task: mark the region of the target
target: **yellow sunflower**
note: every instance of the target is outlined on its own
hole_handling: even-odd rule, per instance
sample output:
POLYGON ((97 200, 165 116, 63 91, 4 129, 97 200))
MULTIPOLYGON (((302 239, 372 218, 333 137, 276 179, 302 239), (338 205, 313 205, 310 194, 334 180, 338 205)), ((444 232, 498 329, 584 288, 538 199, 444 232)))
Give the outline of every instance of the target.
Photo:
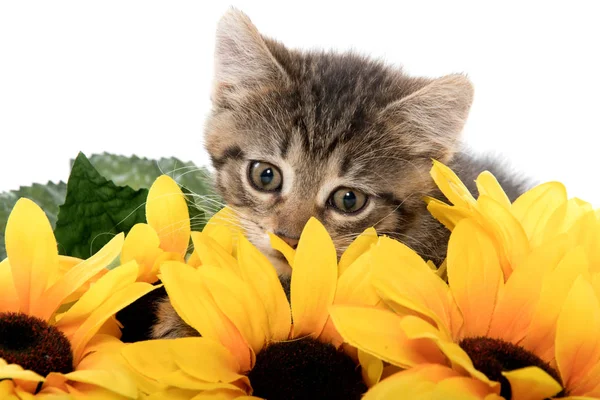
POLYGON ((185 197, 177 183, 168 176, 164 175, 156 179, 149 191, 146 203, 146 218, 148 223, 139 223, 133 226, 127 235, 121 255, 121 262, 125 263, 132 260, 136 261, 140 267, 138 281, 153 283, 158 280, 157 275, 161 262, 169 260, 183 261, 187 252, 191 230, 189 213, 185 197))
POLYGON ((284 398, 294 392, 302 398, 317 393, 328 399, 358 399, 367 386, 376 382, 384 370, 380 360, 342 345, 342 340, 331 324, 328 309, 333 304, 355 304, 376 306, 380 301, 369 283, 371 274, 367 254, 361 251, 368 248, 367 243, 376 241, 376 235, 372 229, 365 232, 345 254, 343 272, 339 268, 333 243, 325 229, 316 219, 311 219, 304 229, 296 251, 286 251, 293 265, 290 302, 274 269, 265 256, 241 235, 238 240, 236 258, 228 247, 231 239, 224 231, 212 237, 205 233, 193 232, 192 238, 202 266, 198 268, 175 262, 166 262, 161 268, 161 276, 174 308, 186 323, 198 331, 203 337, 140 342, 129 345, 122 351, 126 360, 136 372, 146 379, 142 386, 156 398, 227 398, 243 398, 252 394, 261 398, 284 398), (358 365, 360 360, 365 366, 362 375, 358 365))
MULTIPOLYGON (((483 175, 486 184, 479 178, 480 198, 476 201, 461 187, 462 183, 452 174, 451 179, 438 183, 454 207, 430 201, 438 217, 453 230, 449 243, 447 263, 448 283, 440 279, 418 255, 404 245, 384 237, 372 249, 373 284, 392 311, 371 309, 362 307, 334 306, 331 313, 336 327, 346 342, 399 367, 408 368, 423 364, 441 364, 458 372, 472 385, 487 384, 490 393, 513 399, 542 399, 557 395, 599 397, 600 392, 600 269, 597 246, 600 229, 596 213, 578 199, 568 201, 562 185, 553 183, 538 186, 519 198, 515 203, 501 202, 504 193, 490 174, 483 175)), ((433 170, 441 168, 447 178, 449 170, 439 164, 433 170)))
POLYGON ((49 221, 41 209, 30 200, 20 199, 10 214, 6 228, 6 247, 8 258, 0 263, 0 381, 0 398, 84 398, 98 396, 105 398, 137 398, 138 392, 135 382, 119 362, 119 350, 123 344, 110 334, 115 332, 116 323, 112 318, 117 311, 153 289, 151 285, 144 283, 135 283, 138 271, 136 263, 132 262, 98 276, 119 254, 123 243, 123 235, 118 235, 93 256, 74 265, 74 259, 58 257, 56 242, 49 221), (66 312, 58 313, 62 306, 83 288, 90 287, 66 312), (88 281, 98 278, 91 286, 88 281))
POLYGON ((431 172, 431 176, 442 192, 453 205, 449 205, 437 199, 427 198, 428 208, 432 215, 445 225, 449 230, 453 230, 457 223, 464 218, 473 218, 493 239, 505 277, 510 276, 513 268, 519 265, 530 252, 545 242, 569 230, 578 218, 593 211, 591 205, 577 198, 569 199, 564 185, 558 182, 550 182, 539 185, 523 194, 512 204, 494 176, 487 171, 480 174, 476 180, 479 196, 476 200, 466 187, 451 169, 435 160, 431 172))
POLYGON ((453 369, 437 364, 422 364, 412 368, 399 372, 375 385, 363 398, 365 400, 398 399, 457 400, 500 400, 504 398, 492 392, 489 386, 482 382, 462 375, 453 369))
MULTIPOLYGON (((185 260, 191 235, 191 223, 186 199, 180 187, 173 179, 166 175, 162 175, 155 180, 149 191, 146 203, 146 215, 147 223, 139 223, 133 226, 127 235, 124 243, 120 261, 124 263, 135 260, 140 267, 138 281, 153 283, 158 280, 157 275, 161 264, 166 261, 176 261, 185 262, 189 265, 197 266, 201 264, 197 252, 193 253, 185 260)), ((226 238, 230 243, 219 243, 231 250, 240 232, 230 209, 224 208, 212 217, 203 229, 203 233, 211 237, 226 238)))

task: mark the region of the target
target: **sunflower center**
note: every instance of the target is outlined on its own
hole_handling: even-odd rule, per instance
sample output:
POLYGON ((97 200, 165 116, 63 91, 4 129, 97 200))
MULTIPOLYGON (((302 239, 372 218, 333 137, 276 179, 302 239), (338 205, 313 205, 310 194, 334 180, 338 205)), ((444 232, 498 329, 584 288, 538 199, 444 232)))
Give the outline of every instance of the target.
POLYGON ((326 344, 310 338, 305 338, 298 340, 271 344, 257 355, 255 366, 248 375, 254 391, 252 395, 271 400, 302 400, 307 399, 349 400, 360 399, 367 388, 362 379, 361 370, 350 357, 330 344, 326 344))
POLYGON ((490 379, 501 383, 501 396, 507 399, 511 398, 512 393, 510 385, 508 381, 501 373, 527 367, 534 366, 543 370, 551 376, 558 382, 561 382, 559 375, 552 367, 537 356, 520 346, 502 340, 485 337, 475 337, 473 338, 466 338, 460 341, 459 345, 470 357, 476 369, 482 372, 490 379))
POLYGON ((31 370, 45 377, 51 372, 69 373, 73 371, 73 358, 70 343, 62 332, 38 318, 19 313, 0 313, 0 357, 10 364, 19 364, 23 369, 31 370))

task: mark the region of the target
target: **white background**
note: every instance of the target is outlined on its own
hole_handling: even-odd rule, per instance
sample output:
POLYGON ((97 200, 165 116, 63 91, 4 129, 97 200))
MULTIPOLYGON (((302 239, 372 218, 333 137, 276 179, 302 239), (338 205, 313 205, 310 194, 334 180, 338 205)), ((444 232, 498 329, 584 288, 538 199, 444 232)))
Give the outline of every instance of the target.
POLYGON ((150 157, 175 156, 201 164, 209 163, 202 145, 203 122, 210 106, 209 99, 215 26, 221 14, 232 4, 246 12, 262 32, 295 47, 354 49, 405 67, 410 74, 438 76, 454 72, 467 72, 476 86, 476 98, 465 132, 466 141, 479 151, 495 151, 505 155, 514 165, 540 180, 562 180, 571 193, 600 205, 600 186, 593 174, 597 172, 598 151, 597 138, 600 134, 600 1, 530 2, 431 1, 389 2, 266 1, 78 1, 0 1, 0 192, 21 185, 68 178, 68 160, 81 150, 88 154, 105 151, 150 157))

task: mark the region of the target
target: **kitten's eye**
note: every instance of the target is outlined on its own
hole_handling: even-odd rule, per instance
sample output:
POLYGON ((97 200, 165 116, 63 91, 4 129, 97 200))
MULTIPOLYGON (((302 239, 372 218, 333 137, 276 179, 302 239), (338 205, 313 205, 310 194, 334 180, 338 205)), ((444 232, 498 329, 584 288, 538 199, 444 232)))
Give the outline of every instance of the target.
POLYGON ((346 213, 354 213, 360 211, 365 205, 367 201, 367 195, 359 191, 354 190, 349 188, 340 188, 333 192, 329 199, 329 204, 336 209, 341 212, 346 213))
POLYGON ((249 168, 249 180, 256 190, 269 192, 280 190, 282 183, 282 176, 280 170, 275 166, 266 162, 260 161, 251 161, 249 168))

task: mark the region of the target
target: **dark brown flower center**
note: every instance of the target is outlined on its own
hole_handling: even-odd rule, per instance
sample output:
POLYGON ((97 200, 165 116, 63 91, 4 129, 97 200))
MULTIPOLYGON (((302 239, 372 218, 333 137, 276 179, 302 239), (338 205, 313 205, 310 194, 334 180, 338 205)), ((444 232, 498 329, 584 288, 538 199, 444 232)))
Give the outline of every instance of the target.
POLYGON ((51 372, 69 373, 73 371, 73 358, 70 343, 63 333, 54 327, 49 325, 41 319, 24 314, 23 313, 0 313, 0 357, 10 364, 19 364, 23 369, 31 370, 45 377, 51 372))
POLYGON ((490 379, 501 383, 501 396, 509 400, 512 395, 511 387, 508 381, 501 373, 514 370, 521 368, 532 366, 538 367, 546 372, 558 382, 561 382, 559 374, 547 363, 540 359, 539 357, 520 346, 502 340, 485 337, 477 337, 473 338, 464 338, 459 344, 462 349, 469 355, 476 369, 482 372, 490 379))
POLYGON ((310 400, 318 399, 339 400, 358 400, 365 393, 367 388, 362 379, 361 370, 348 355, 329 344, 322 343, 314 339, 306 338, 305 339, 276 343, 270 345, 258 354, 255 365, 248 375, 253 389, 253 395, 271 400, 310 400))

